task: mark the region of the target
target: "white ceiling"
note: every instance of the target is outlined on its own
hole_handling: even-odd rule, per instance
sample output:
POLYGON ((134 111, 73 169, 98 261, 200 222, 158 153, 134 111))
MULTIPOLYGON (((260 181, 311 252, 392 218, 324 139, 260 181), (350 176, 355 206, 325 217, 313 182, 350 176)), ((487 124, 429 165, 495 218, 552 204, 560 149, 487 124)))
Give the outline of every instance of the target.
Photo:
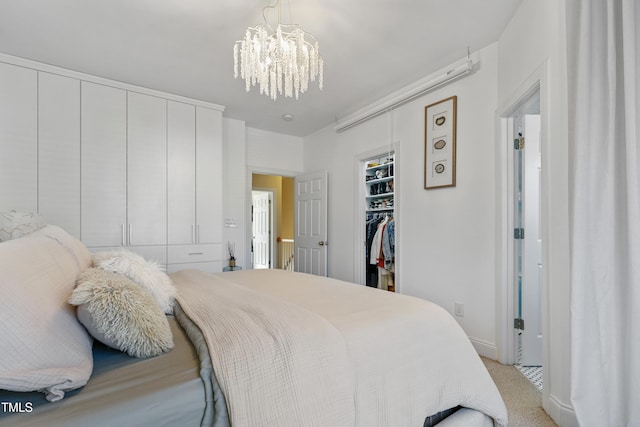
MULTIPOLYGON (((246 121, 248 126, 296 136, 308 135, 341 117, 462 58, 469 49, 474 52, 496 41, 522 0, 289 0, 293 20, 318 39, 325 64, 324 90, 320 91, 315 83, 297 100, 281 97, 275 102, 255 89, 246 94, 243 80, 233 78, 233 43, 244 36, 246 28, 262 22, 262 9, 268 1, 262 0, 0 0, 0 52, 132 84, 203 100, 226 106, 225 116, 246 121), (295 114, 294 122, 285 122, 280 116, 285 113, 295 114)), ((283 0, 283 23, 289 23, 287 0, 283 0)))

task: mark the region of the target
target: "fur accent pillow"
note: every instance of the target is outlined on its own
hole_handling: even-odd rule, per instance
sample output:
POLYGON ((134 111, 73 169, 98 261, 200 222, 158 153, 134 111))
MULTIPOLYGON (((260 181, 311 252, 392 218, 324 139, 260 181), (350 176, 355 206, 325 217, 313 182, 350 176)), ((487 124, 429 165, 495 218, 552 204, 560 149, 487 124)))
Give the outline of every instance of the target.
POLYGON ((47 225, 43 218, 39 214, 30 212, 30 213, 17 212, 13 210, 0 213, 0 242, 19 238, 25 236, 43 228, 47 225))
POLYGON ((78 306, 77 318, 87 329, 92 336, 108 346, 122 351, 134 357, 143 358, 159 355, 173 348, 173 340, 169 324, 164 313, 158 306, 149 292, 143 289, 124 276, 98 268, 90 268, 81 274, 76 281, 76 286, 69 299, 70 304, 78 306))
POLYGON ((172 314, 176 293, 176 289, 173 283, 169 277, 160 267, 155 261, 148 261, 140 255, 125 249, 121 249, 116 251, 95 253, 92 257, 94 266, 109 271, 123 275, 130 279, 141 287, 149 291, 157 303, 165 314, 172 314))

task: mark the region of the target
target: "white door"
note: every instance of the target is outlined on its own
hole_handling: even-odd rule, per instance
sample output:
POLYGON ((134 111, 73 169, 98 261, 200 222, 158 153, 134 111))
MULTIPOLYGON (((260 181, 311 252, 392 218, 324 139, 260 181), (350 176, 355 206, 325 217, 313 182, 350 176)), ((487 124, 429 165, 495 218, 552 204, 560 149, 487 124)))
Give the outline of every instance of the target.
POLYGON ((81 218, 81 236, 84 243, 89 247, 126 245, 126 202, 127 186, 126 173, 127 155, 126 151, 127 135, 127 91, 84 81, 81 84, 81 218))
POLYGON ((322 276, 327 276, 327 183, 327 171, 301 175, 295 177, 295 193, 294 197, 295 209, 295 270, 301 272, 322 276))
POLYGON ((195 234, 196 200, 196 174, 195 170, 196 154, 196 147, 195 124, 196 119, 195 106, 175 101, 168 101, 167 146, 168 157, 167 161, 168 187, 168 244, 196 244, 195 234))
POLYGON ((128 101, 127 110, 127 245, 137 246, 144 245, 165 245, 167 241, 167 151, 167 100, 158 97, 129 92, 127 96, 128 101))
POLYGON ((222 148, 222 112, 198 106, 196 110, 196 222, 195 236, 196 243, 202 244, 209 243, 222 243, 222 226, 223 222, 222 199, 222 179, 223 175, 222 148))
POLYGON ((12 209, 25 212, 35 212, 38 208, 38 166, 37 162, 38 154, 38 117, 37 112, 38 94, 37 71, 8 64, 0 63, 0 183, 0 211, 12 209))
POLYGON ((43 72, 38 72, 38 211, 49 223, 58 225, 66 231, 80 239, 81 220, 80 177, 81 168, 80 161, 80 80, 43 72))
POLYGON ((267 269, 271 267, 270 263, 271 255, 271 212, 270 193, 266 191, 252 191, 252 200, 253 214, 252 218, 253 238, 252 246, 253 248, 253 269, 267 269))
POLYGON ((542 270, 540 216, 540 187, 541 167, 540 144, 540 115, 524 115, 524 134, 525 138, 524 155, 524 173, 523 210, 524 216, 523 267, 522 306, 522 315, 525 322, 525 327, 523 333, 521 365, 526 366, 542 366, 542 336, 541 313, 541 276, 542 270))

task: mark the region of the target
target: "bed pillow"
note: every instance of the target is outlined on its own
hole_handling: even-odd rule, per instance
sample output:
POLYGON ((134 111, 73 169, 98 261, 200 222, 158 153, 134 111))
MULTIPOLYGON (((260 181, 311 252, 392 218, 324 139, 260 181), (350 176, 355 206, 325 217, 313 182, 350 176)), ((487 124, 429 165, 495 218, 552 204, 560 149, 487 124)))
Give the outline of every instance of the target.
POLYGON ((48 226, 24 237, 0 243, 0 341, 2 348, 0 356, 0 389, 23 392, 42 391, 50 402, 62 399, 66 391, 81 387, 87 382, 93 370, 92 339, 77 320, 75 309, 66 302, 73 289, 77 276, 91 265, 91 255, 82 243, 58 227, 48 226))
POLYGON ((90 268, 80 275, 75 288, 69 299, 70 304, 78 306, 77 313, 78 319, 87 329, 92 336, 108 346, 124 352, 134 357, 143 358, 159 355, 173 348, 173 338, 167 318, 148 291, 135 284, 125 276, 98 268, 90 268))
POLYGON ((140 255, 125 249, 121 249, 116 251, 104 252, 100 252, 93 254, 93 265, 102 269, 123 275, 131 280, 141 287, 149 291, 157 303, 165 314, 172 314, 176 293, 176 289, 173 283, 167 274, 160 268, 159 264, 153 261, 149 261, 140 255))
POLYGON ((0 242, 19 238, 25 236, 43 228, 47 225, 43 218, 38 213, 26 213, 13 211, 0 212, 0 242))

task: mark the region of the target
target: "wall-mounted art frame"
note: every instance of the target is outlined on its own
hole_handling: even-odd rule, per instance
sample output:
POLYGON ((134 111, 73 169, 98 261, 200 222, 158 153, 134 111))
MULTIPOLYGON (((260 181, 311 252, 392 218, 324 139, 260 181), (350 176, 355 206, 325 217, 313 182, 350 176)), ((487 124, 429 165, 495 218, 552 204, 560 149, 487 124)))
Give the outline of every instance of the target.
POLYGON ((456 122, 457 96, 452 96, 425 107, 425 142, 424 175, 424 189, 430 189, 448 187, 454 187, 456 183, 456 122))

